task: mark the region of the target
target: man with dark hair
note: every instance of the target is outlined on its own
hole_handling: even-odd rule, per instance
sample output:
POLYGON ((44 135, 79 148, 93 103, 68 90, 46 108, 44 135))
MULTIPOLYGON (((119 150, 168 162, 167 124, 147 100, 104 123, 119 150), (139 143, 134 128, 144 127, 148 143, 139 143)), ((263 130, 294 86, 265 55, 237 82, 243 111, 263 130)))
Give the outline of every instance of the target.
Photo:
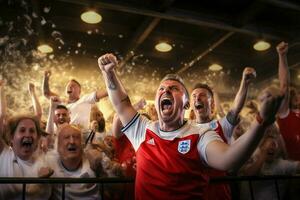
POLYGON ((134 109, 124 88, 116 74, 115 69, 118 63, 116 57, 112 54, 105 54, 98 59, 98 64, 106 84, 109 97, 124 127, 122 131, 128 138, 132 144, 136 152, 137 158, 137 171, 135 187, 135 199, 207 199, 205 192, 208 182, 208 177, 204 170, 205 164, 220 170, 228 170, 237 167, 249 157, 263 135, 266 128, 275 120, 274 115, 276 113, 282 97, 275 97, 271 95, 266 98, 258 117, 258 121, 253 122, 252 126, 235 144, 230 146, 223 142, 216 132, 208 129, 202 129, 195 124, 184 120, 184 115, 185 111, 189 106, 189 97, 185 88, 180 79, 164 79, 156 92, 155 103, 155 107, 157 111, 159 120, 152 122, 142 116, 134 109))
MULTIPOLYGON (((70 123, 73 124, 78 125, 84 129, 88 129, 90 121, 90 114, 92 105, 99 101, 100 99, 106 97, 108 93, 104 90, 97 90, 92 93, 80 97, 81 91, 81 87, 80 83, 76 80, 75 79, 71 79, 68 83, 66 87, 66 89, 67 99, 62 99, 58 98, 58 101, 61 102, 65 103, 67 108, 70 110, 70 123)), ((49 99, 52 96, 60 97, 55 93, 53 93, 50 89, 49 84, 49 80, 51 75, 51 71, 45 71, 44 77, 43 80, 43 92, 45 97, 49 99)))
MULTIPOLYGON (((251 80, 255 78, 255 69, 247 67, 244 70, 241 83, 240 88, 235 98, 233 105, 230 110, 225 117, 221 118, 220 120, 214 119, 214 114, 213 116, 215 106, 214 95, 213 91, 207 84, 197 83, 194 87, 191 96, 191 106, 195 114, 195 121, 199 127, 204 128, 210 128, 220 135, 224 142, 231 144, 231 136, 232 136, 234 127, 238 124, 239 120, 239 114, 245 102, 248 90, 249 85, 251 80)), ((231 195, 230 188, 228 184, 217 184, 215 185, 209 185, 208 189, 208 193, 209 199, 220 199, 224 200, 231 199, 231 195)), ((211 178, 225 176, 227 172, 216 170, 211 168, 207 168, 207 172, 211 178)))

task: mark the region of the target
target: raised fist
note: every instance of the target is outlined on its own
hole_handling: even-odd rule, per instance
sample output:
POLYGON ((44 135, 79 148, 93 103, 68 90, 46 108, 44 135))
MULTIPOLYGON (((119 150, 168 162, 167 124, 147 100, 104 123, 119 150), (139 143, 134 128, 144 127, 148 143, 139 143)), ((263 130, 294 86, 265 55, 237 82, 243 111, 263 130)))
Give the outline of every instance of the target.
POLYGON ((288 51, 288 43, 282 42, 278 44, 276 48, 277 51, 279 55, 286 55, 288 51))
POLYGON ((105 54, 98 58, 98 62, 99 68, 100 68, 102 72, 103 71, 107 73, 111 71, 116 67, 118 63, 116 57, 112 54, 105 54))
POLYGON ((32 83, 28 83, 28 90, 31 94, 32 93, 35 91, 35 85, 32 83))
POLYGON ((254 68, 249 67, 245 67, 243 73, 243 80, 247 82, 248 83, 249 83, 254 79, 256 78, 256 72, 254 68))
POLYGON ((44 73, 44 75, 47 79, 48 78, 51 76, 51 71, 50 70, 46 70, 44 73))
POLYGON ((261 110, 260 108, 259 114, 263 120, 266 125, 271 125, 275 120, 276 114, 280 106, 283 99, 284 95, 273 94, 269 92, 265 92, 264 96, 262 99, 261 110))

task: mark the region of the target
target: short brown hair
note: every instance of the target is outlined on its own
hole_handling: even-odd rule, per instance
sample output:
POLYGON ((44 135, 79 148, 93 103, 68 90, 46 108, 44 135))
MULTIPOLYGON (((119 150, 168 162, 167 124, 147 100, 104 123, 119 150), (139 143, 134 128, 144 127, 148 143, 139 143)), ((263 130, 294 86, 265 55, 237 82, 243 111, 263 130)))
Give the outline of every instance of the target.
POLYGON ((80 88, 81 88, 81 84, 76 80, 74 79, 69 80, 72 81, 76 83, 79 87, 80 88))
POLYGON ((168 74, 160 81, 162 82, 167 80, 171 80, 179 82, 183 87, 185 89, 185 93, 187 97, 188 101, 189 99, 189 94, 187 89, 182 78, 177 74, 168 74))
POLYGON ((207 84, 201 83, 197 83, 193 88, 193 90, 200 88, 205 89, 208 91, 212 98, 214 96, 213 91, 211 88, 211 86, 210 88, 207 84))

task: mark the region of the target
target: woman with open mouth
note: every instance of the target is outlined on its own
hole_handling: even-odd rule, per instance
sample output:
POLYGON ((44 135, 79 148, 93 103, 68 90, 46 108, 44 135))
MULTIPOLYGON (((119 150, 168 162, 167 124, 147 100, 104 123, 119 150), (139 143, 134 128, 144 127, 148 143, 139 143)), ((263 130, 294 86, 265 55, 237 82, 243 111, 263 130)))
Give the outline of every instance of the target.
MULTIPOLYGON (((19 115, 12 118, 8 120, 6 131, 4 132, 6 143, 3 139, 3 132, 1 132, 0 147, 0 177, 38 177, 38 171, 41 167, 40 162, 41 161, 35 152, 36 152, 38 146, 38 142, 42 133, 38 119, 36 117, 28 115, 19 115)), ((22 184, 6 184, 0 186, 0 199, 22 199, 22 184)), ((48 199, 47 196, 49 197, 50 191, 47 194, 47 189, 42 191, 40 187, 39 190, 44 192, 38 192, 34 190, 34 185, 27 185, 26 194, 27 199, 48 199)))

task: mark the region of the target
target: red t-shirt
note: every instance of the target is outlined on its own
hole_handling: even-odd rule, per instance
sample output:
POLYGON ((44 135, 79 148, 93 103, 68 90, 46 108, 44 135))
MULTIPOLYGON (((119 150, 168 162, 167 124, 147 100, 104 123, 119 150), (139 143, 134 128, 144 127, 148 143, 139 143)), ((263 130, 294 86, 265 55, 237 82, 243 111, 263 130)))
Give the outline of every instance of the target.
POLYGON ((124 134, 121 137, 115 140, 115 147, 116 157, 121 164, 126 164, 126 173, 125 175, 129 177, 135 177, 136 173, 135 166, 136 160, 135 155, 135 151, 132 146, 130 142, 124 134))
MULTIPOLYGON (((227 117, 225 117, 220 120, 221 121, 213 120, 210 122, 206 123, 198 124, 198 126, 209 127, 218 133, 223 140, 224 142, 228 143, 228 139, 229 141, 231 136, 232 135, 234 126, 230 124, 226 118, 227 117)), ((209 200, 231 200, 231 190, 229 185, 225 183, 219 183, 217 184, 209 184, 208 187, 207 191, 209 200)), ((206 171, 207 175, 208 174, 210 178, 222 177, 227 176, 227 172, 214 169, 207 166, 206 171)))
POLYGON ((285 144, 289 159, 296 160, 300 160, 300 113, 297 113, 290 110, 288 115, 284 118, 278 118, 277 121, 280 131, 281 134, 285 143, 285 144))
POLYGON ((204 130, 195 125, 188 122, 179 129, 171 132, 160 131, 158 122, 151 122, 145 118, 137 114, 123 129, 123 131, 132 143, 136 151, 137 159, 137 171, 135 187, 135 195, 136 199, 148 200, 170 199, 175 200, 198 199, 207 199, 207 193, 208 177, 205 171, 204 163, 206 160, 205 150, 208 143, 214 140, 221 140, 219 136, 213 131, 204 130))

